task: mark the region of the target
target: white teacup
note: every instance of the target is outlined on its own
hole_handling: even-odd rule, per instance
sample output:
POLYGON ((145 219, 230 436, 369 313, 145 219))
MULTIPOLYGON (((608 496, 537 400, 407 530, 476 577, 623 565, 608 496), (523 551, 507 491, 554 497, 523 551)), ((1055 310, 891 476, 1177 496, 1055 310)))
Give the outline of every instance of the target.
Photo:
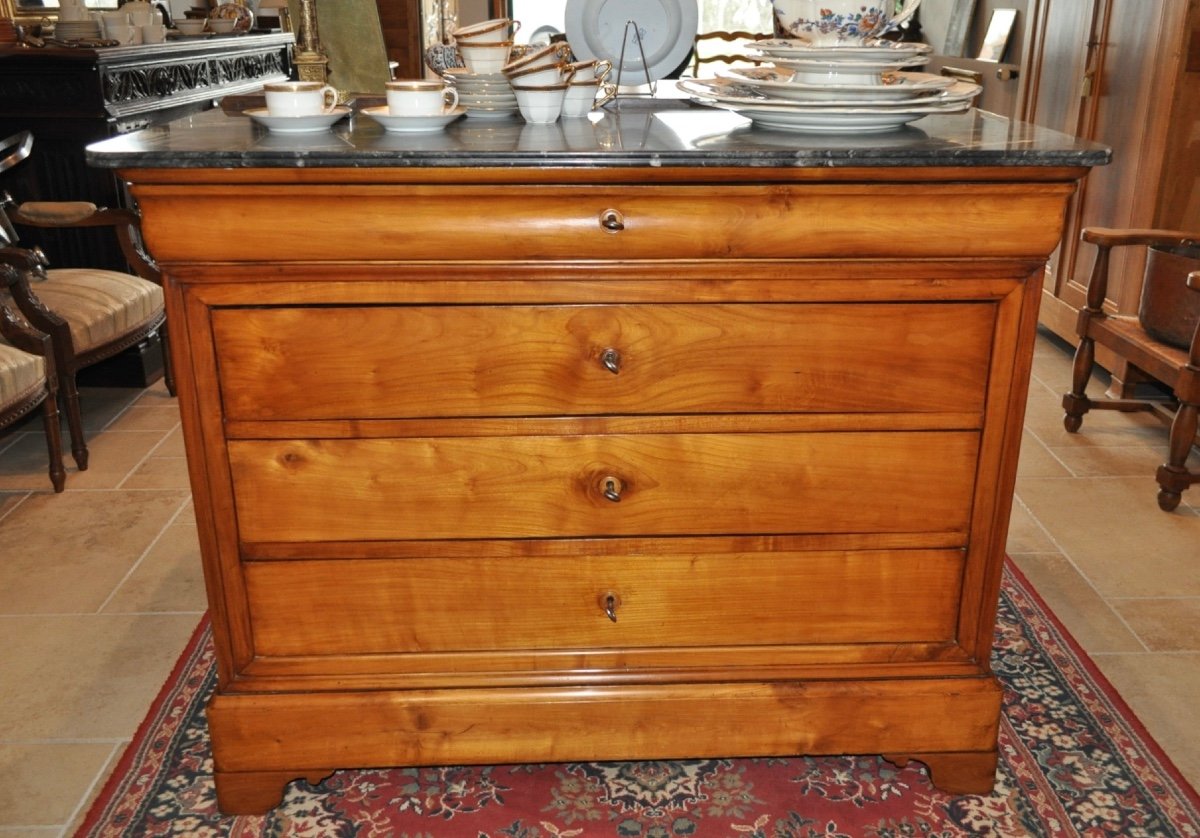
POLYGON ((392 116, 434 116, 444 114, 454 110, 458 105, 458 92, 452 87, 447 87, 442 82, 430 80, 398 80, 385 83, 388 113, 392 116))
POLYGON ((165 42, 167 29, 165 25, 161 23, 149 23, 140 27, 142 35, 142 42, 146 44, 153 44, 165 42))
POLYGON ((269 115, 286 117, 307 116, 332 112, 338 105, 338 91, 331 86, 312 81, 268 83, 264 87, 266 105, 269 115))
POLYGON ((208 26, 211 31, 217 34, 227 34, 233 31, 237 24, 237 20, 233 18, 211 18, 208 22, 208 26))
POLYGON ((518 84, 528 87, 550 85, 571 81, 575 73, 571 65, 563 63, 542 63, 513 71, 506 68, 505 74, 511 84, 518 84))
POLYGON ((906 0, 901 10, 893 15, 889 10, 894 6, 891 0, 772 0, 776 18, 782 29, 793 37, 806 39, 815 46, 853 45, 884 34, 912 16, 921 0, 906 0))
POLYGON ((592 59, 568 64, 574 71, 572 83, 579 83, 592 80, 603 82, 608 76, 612 68, 612 62, 607 59, 592 59))
POLYGON ((512 86, 521 115, 528 122, 536 124, 546 124, 555 122, 560 116, 568 85, 564 83, 532 87, 512 86))
POLYGON ((181 33, 185 35, 201 35, 205 30, 208 23, 207 19, 182 19, 175 21, 175 28, 181 33))
POLYGON ((521 23, 508 18, 496 18, 458 28, 451 33, 456 43, 460 45, 473 43, 506 40, 512 40, 516 33, 520 29, 521 23))
POLYGON ((472 72, 478 74, 486 74, 500 72, 507 62, 513 45, 512 41, 460 43, 458 49, 465 65, 472 72))
POLYGON ((575 118, 584 117, 594 109, 608 103, 616 96, 616 85, 592 80, 581 82, 572 82, 568 86, 563 102, 561 115, 565 118, 575 118))
POLYGON ((127 23, 107 23, 105 28, 107 38, 111 40, 117 41, 119 45, 124 46, 136 45, 142 43, 142 34, 140 28, 127 23))
POLYGON ((570 46, 564 42, 558 42, 545 45, 528 51, 507 63, 502 69, 505 74, 521 71, 530 67, 550 63, 558 63, 565 61, 570 52, 570 46))

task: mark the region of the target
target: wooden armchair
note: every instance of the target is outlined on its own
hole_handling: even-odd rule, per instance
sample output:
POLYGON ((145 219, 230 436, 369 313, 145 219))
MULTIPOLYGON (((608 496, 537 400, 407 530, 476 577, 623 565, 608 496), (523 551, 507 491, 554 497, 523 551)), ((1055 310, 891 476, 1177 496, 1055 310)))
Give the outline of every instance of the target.
MULTIPOLYGON (((62 461, 62 448, 57 401, 57 387, 53 352, 49 336, 30 328, 4 303, 0 301, 0 429, 10 426, 41 405, 49 462, 49 474, 55 493, 65 489, 65 471, 62 461)), ((8 290, 23 280, 20 272, 8 265, 0 265, 0 289, 8 290)))
MULTIPOLYGON (((101 209, 88 202, 30 202, 18 205, 6 192, 0 195, 0 262, 19 269, 29 282, 10 290, 15 307, 28 323, 51 337, 59 388, 70 431, 72 454, 80 470, 86 470, 88 453, 83 432, 76 377, 79 370, 111 357, 157 334, 163 342, 165 379, 170 393, 175 390, 165 325, 164 301, 159 270, 141 245, 139 214, 129 209, 101 209), (112 227, 133 273, 91 268, 49 269, 50 260, 39 248, 21 248, 15 225, 39 227, 112 227)), ((0 172, 28 157, 33 141, 26 130, 0 142, 0 172)))
POLYGON ((1080 340, 1074 359, 1071 391, 1063 396, 1064 426, 1069 433, 1079 431, 1084 414, 1094 409, 1133 411, 1154 409, 1151 402, 1132 399, 1092 400, 1084 392, 1094 366, 1096 342, 1110 349, 1141 370, 1170 387, 1178 403, 1169 436, 1167 461, 1157 469, 1156 478, 1160 488, 1157 503, 1165 511, 1176 509, 1186 488, 1200 481, 1200 473, 1187 470, 1186 462, 1196 438, 1200 396, 1200 233, 1154 230, 1117 230, 1090 227, 1082 232, 1083 240, 1097 245, 1097 258, 1089 281, 1086 306, 1079 313, 1077 329, 1080 340), (1137 317, 1110 315, 1102 309, 1107 290, 1109 258, 1112 247, 1147 247, 1147 257, 1141 303, 1137 317))

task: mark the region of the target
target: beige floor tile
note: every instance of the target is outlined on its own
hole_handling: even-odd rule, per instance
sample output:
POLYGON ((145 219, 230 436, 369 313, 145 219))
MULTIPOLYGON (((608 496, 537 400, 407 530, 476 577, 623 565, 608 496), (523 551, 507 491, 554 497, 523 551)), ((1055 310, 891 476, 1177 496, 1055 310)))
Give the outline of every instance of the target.
POLYGON ((189 484, 186 458, 168 458, 152 456, 141 463, 126 479, 120 486, 124 489, 189 489, 189 484))
POLYGON ((1156 506, 1157 487, 1151 476, 1140 478, 1045 479, 1019 478, 1016 494, 1053 539, 1060 549, 1103 596, 1134 597, 1200 596, 1200 573, 1196 573, 1200 528, 1200 518, 1192 513, 1165 513, 1156 506))
POLYGON ((1200 652, 1200 597, 1190 598, 1114 599, 1111 604, 1149 649, 1153 651, 1187 651, 1200 652))
POLYGON ((178 407, 173 403, 152 402, 143 404, 139 402, 132 405, 112 421, 106 430, 123 431, 160 431, 167 432, 173 430, 180 422, 178 407))
MULTIPOLYGON (((1142 477, 1149 476, 1152 481, 1159 465, 1165 461, 1167 454, 1167 446, 1165 436, 1161 446, 1144 445, 1124 446, 1091 446, 1049 447, 1050 453, 1069 468, 1074 475, 1082 477, 1112 477, 1119 476, 1142 477)), ((1200 454, 1193 454, 1189 459, 1188 468, 1200 468, 1200 454)))
POLYGON ((31 496, 29 492, 0 492, 0 522, 24 501, 31 496))
POLYGON ((1048 553, 1057 551, 1056 545, 1026 508, 1017 500, 1013 505, 1007 542, 1007 550, 1010 555, 1018 553, 1048 553))
POLYGON ((188 523, 195 524, 196 522, 194 503, 189 496, 175 523, 188 523))
POLYGON ((1074 638, 1089 652, 1142 652, 1146 648, 1110 606, 1062 555, 1055 553, 1026 554, 1014 553, 1010 556, 1074 638))
POLYGON ((194 614, 176 615, 48 616, 0 616, 0 627, 8 641, 0 646, 0 671, 5 674, 0 683, 0 740, 123 739, 131 737, 166 679, 200 619, 194 614))
POLYGON ((135 388, 97 387, 79 387, 81 417, 86 432, 94 432, 105 428, 141 396, 142 390, 135 388))
POLYGON ((176 524, 170 526, 118 588, 103 610, 106 613, 152 613, 195 612, 198 616, 207 608, 197 534, 195 524, 176 524))
POLYGON ((152 453, 152 457, 186 457, 182 427, 178 425, 164 437, 162 442, 152 453))
POLYGON ((1200 694, 1200 653, 1170 653, 1166 654, 1122 654, 1093 656, 1096 663, 1191 784, 1200 789, 1200 724, 1196 723, 1196 696, 1200 694))
POLYGON ((57 613, 90 613, 99 608, 138 560, 176 515, 187 498, 186 491, 107 491, 33 495, 3 520, 5 557, 0 563, 0 614, 57 613))
POLYGON ((59 743, 55 744, 0 744, 0 835, 6 838, 11 834, 5 828, 62 826, 72 817, 78 804, 88 793, 98 773, 108 762, 113 752, 122 746, 118 743, 59 743))
MULTIPOLYGON (((40 429, 14 434, 0 453, 0 491, 53 492, 53 487, 49 477, 49 456, 44 434, 40 429)), ((74 469, 74 463, 70 456, 69 443, 64 433, 63 464, 68 473, 68 480, 74 469)))
POLYGON ((1072 472, 1034 435, 1026 431, 1023 435, 1017 474, 1022 477, 1068 477, 1073 476, 1072 472))
POLYGON ((117 432, 113 431, 88 438, 89 454, 89 469, 83 473, 73 469, 73 463, 68 457, 68 468, 67 485, 69 489, 110 489, 119 487, 122 483, 161 442, 165 434, 161 431, 145 431, 117 432))

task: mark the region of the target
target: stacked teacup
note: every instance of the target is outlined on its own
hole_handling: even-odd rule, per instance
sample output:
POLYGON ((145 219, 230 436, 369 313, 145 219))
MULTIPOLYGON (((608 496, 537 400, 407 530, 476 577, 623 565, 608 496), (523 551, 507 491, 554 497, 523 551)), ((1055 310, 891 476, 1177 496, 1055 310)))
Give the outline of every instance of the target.
POLYGON ((530 51, 505 65, 503 71, 514 91, 522 117, 529 123, 551 123, 556 121, 561 114, 568 86, 576 72, 566 59, 571 53, 566 43, 552 43, 530 51))
POLYGON ((616 97, 616 85, 605 82, 612 68, 611 60, 594 58, 589 60, 574 62, 567 66, 574 72, 568 84, 562 107, 562 116, 566 118, 584 117, 595 108, 603 105, 616 97))
POLYGON ((506 76, 501 72, 513 52, 513 35, 520 27, 520 22, 507 18, 497 18, 457 29, 452 33, 464 67, 447 67, 442 72, 444 79, 453 86, 468 117, 480 119, 501 119, 510 117, 518 111, 517 100, 506 76))

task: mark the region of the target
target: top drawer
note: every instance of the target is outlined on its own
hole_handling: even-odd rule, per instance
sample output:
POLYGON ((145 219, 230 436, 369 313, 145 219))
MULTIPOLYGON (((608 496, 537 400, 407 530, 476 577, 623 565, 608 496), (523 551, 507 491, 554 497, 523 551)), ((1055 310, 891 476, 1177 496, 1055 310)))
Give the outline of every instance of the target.
POLYGON ((322 307, 217 309, 212 315, 224 411, 230 420, 289 420, 707 413, 980 411, 983 405, 995 315, 995 306, 983 303, 864 304, 322 307))
POLYGON ((872 184, 539 186, 519 185, 438 186, 325 185, 190 186, 175 195, 173 187, 142 187, 138 199, 169 212, 148 212, 145 228, 149 245, 161 262, 285 262, 365 260, 633 260, 646 259, 1019 257, 1042 259, 1058 242, 1064 198, 1074 189, 1070 184, 956 183, 872 184), (204 219, 205 236, 186 236, 154 222, 171 214, 204 219), (247 235, 247 219, 270 219, 270 236, 247 235))

